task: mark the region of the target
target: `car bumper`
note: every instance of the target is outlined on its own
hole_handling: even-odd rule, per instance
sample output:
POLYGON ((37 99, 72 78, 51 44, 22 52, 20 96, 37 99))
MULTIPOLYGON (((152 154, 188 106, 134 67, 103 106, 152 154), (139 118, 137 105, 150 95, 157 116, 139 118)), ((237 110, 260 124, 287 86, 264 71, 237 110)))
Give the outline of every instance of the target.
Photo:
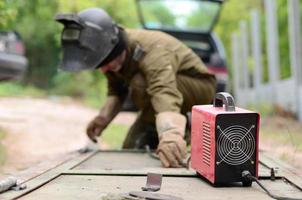
POLYGON ((26 58, 24 56, 16 55, 12 54, 0 53, 0 80, 11 79, 17 79, 21 77, 25 73, 27 66, 28 62, 26 58))

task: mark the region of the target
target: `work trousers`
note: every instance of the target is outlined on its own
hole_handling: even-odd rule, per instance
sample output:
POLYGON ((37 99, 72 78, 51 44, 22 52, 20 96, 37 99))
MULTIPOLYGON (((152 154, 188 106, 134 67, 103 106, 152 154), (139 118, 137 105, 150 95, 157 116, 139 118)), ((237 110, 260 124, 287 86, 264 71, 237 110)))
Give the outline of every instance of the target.
MULTIPOLYGON (((144 78, 141 74, 136 74, 131 81, 129 86, 130 90, 131 98, 139 110, 136 120, 129 130, 127 135, 123 144, 123 148, 130 149, 141 149, 148 145, 152 149, 156 149, 158 142, 158 138, 156 130, 155 121, 155 112, 151 103, 151 97, 146 93, 147 86, 146 82, 144 78)), ((198 78, 192 77, 185 75, 178 74, 176 77, 177 87, 183 97, 183 103, 181 109, 181 113, 186 116, 188 112, 191 112, 192 106, 197 105, 207 104, 211 103, 215 93, 216 84, 216 80, 212 77, 204 78, 198 78)), ((190 134, 188 128, 186 131, 186 139, 188 143, 190 140, 190 134)))

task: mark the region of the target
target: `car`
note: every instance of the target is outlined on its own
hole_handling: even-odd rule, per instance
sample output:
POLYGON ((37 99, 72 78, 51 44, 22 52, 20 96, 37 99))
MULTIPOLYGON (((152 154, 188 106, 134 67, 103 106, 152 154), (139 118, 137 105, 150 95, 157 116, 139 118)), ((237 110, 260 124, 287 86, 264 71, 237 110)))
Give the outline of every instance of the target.
POLYGON ((23 42, 19 33, 15 31, 0 31, 0 81, 9 80, 20 80, 24 75, 26 71, 28 62, 27 58, 25 56, 25 48, 23 42))
MULTIPOLYGON (((216 92, 224 92, 227 87, 228 77, 227 62, 224 47, 220 39, 213 31, 213 29, 217 23, 222 8, 223 0, 145 0, 135 0, 136 4, 140 23, 143 29, 163 31, 177 38, 183 42, 195 52, 207 66, 208 70, 215 74, 217 81, 217 85, 216 92)), ((136 109, 134 105, 128 97, 123 106, 123 111, 135 111, 136 109)))
POLYGON ((222 8, 223 0, 144 0, 136 0, 136 2, 140 23, 144 29, 153 30, 157 30, 165 32, 177 38, 182 41, 194 51, 201 59, 205 63, 209 70, 215 74, 218 82, 217 88, 217 92, 222 92, 226 90, 228 76, 227 65, 224 47, 218 36, 213 31, 213 29, 217 23, 222 8))

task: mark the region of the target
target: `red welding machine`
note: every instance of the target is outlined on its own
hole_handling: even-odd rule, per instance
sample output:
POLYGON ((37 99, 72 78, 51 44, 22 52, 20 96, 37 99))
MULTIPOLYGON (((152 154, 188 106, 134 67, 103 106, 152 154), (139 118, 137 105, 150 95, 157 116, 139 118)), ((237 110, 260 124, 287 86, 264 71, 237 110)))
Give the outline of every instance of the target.
POLYGON ((249 180, 245 180, 242 176, 243 171, 249 171, 253 176, 258 177, 258 146, 259 124, 260 118, 259 114, 251 111, 235 107, 233 97, 227 93, 222 92, 215 95, 214 105, 197 105, 192 107, 191 156, 192 167, 199 174, 207 179, 215 185, 237 182, 242 182, 244 186, 249 186, 253 183, 249 180))

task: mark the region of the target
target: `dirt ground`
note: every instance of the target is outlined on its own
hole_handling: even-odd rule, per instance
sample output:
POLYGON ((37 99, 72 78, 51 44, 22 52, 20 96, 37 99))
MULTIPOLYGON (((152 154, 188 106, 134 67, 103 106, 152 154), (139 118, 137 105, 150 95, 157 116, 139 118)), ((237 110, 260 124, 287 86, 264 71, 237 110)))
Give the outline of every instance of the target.
MULTIPOLYGON (((62 156, 75 151, 86 146, 88 142, 85 132, 86 126, 90 119, 97 114, 98 110, 89 108, 77 102, 67 99, 59 99, 55 98, 47 99, 19 98, 0 98, 0 128, 7 133, 4 139, 1 141, 6 151, 6 162, 0 169, 0 176, 7 175, 26 169, 41 162, 62 156)), ((260 137, 260 146, 261 150, 268 152, 277 157, 283 157, 301 171, 302 167, 302 151, 298 151, 297 146, 284 144, 272 141, 269 137, 260 137)), ((262 126, 264 130, 273 132, 280 129, 289 126, 295 130, 293 134, 300 134, 301 125, 293 119, 278 117, 262 119, 262 126)), ((134 121, 136 114, 132 113, 122 112, 114 119, 114 123, 130 125, 134 121)), ((101 145, 106 147, 106 144, 101 145)))
MULTIPOLYGON (((62 100, 54 99, 13 98, 0 98, 0 126, 6 134, 4 139, 1 141, 6 151, 6 160, 4 164, 0 169, 0 175, 12 174, 18 171, 26 169, 34 165, 47 160, 55 159, 68 153, 74 152, 86 146, 90 142, 86 136, 85 131, 88 122, 97 114, 98 110, 89 108, 69 99, 62 100)), ((126 124, 133 123, 136 114, 132 113, 123 112, 116 117, 113 122, 119 124, 126 124)), ((101 144, 101 146, 106 148, 106 144, 101 144)))

